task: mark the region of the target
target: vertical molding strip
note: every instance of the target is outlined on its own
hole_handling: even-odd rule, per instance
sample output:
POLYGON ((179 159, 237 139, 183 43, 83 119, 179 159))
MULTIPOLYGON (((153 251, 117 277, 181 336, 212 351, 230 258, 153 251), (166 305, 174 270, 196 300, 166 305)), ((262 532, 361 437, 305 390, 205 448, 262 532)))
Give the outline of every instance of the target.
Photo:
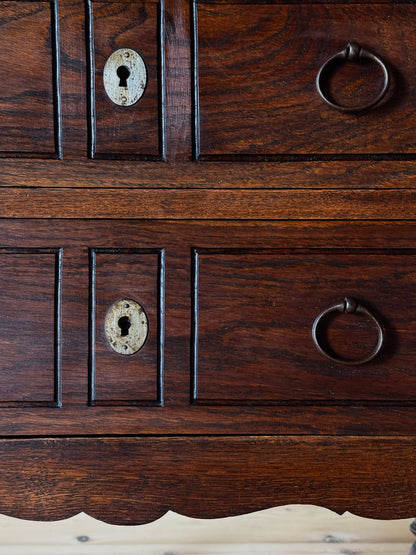
POLYGON ((88 363, 88 405, 91 406, 94 404, 95 396, 95 338, 96 334, 95 323, 95 312, 96 308, 95 303, 95 283, 96 261, 96 253, 95 249, 89 249, 89 318, 88 341, 89 346, 88 363))
POLYGON ((198 353, 198 292, 199 270, 199 260, 197 248, 193 248, 191 256, 192 260, 191 265, 191 284, 192 289, 191 308, 191 378, 190 404, 195 404, 197 399, 198 387, 198 377, 197 373, 198 353))
POLYGON ((52 20, 52 38, 53 60, 53 86, 54 108, 55 147, 55 152, 58 159, 62 160, 63 156, 62 139, 62 110, 61 97, 60 74, 60 41, 59 18, 58 0, 52 0, 51 4, 52 20))
POLYGON ((87 71, 87 94, 88 134, 88 157, 93 159, 95 155, 96 141, 96 124, 95 101, 95 68, 94 53, 93 30, 93 13, 92 0, 86 0, 85 8, 86 28, 86 49, 87 71))
POLYGON ((164 6, 163 0, 160 0, 158 7, 159 26, 158 33, 158 47, 159 67, 158 71, 159 79, 159 83, 158 87, 159 91, 159 153, 162 161, 166 161, 166 136, 165 132, 166 110, 165 105, 166 101, 165 97, 166 93, 165 88, 165 43, 164 6))
POLYGON ((54 390, 55 407, 62 408, 62 372, 61 351, 62 329, 62 272, 63 252, 63 248, 58 248, 56 252, 55 269, 55 328, 54 333, 55 337, 55 341, 54 390))
POLYGON ((159 255, 159 264, 158 287, 158 342, 157 365, 157 402, 158 406, 164 406, 164 338, 165 332, 164 333, 165 306, 165 250, 160 248, 159 255))
POLYGON ((191 69, 193 89, 192 100, 192 118, 193 122, 192 129, 192 147, 193 151, 192 156, 194 161, 198 161, 200 154, 200 125, 199 102, 199 90, 198 67, 198 49, 197 4, 195 0, 191 1, 191 20, 192 24, 191 41, 191 51, 192 67, 191 69))

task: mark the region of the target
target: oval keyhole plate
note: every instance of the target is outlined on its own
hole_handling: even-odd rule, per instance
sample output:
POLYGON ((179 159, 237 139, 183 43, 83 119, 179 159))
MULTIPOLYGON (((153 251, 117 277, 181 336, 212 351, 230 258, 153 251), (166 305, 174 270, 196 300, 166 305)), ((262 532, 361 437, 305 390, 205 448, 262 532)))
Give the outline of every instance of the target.
POLYGON ((113 304, 108 310, 105 321, 105 335, 109 345, 116 352, 123 355, 130 355, 134 354, 141 349, 146 341, 148 333, 148 318, 142 306, 132 299, 121 299, 113 304))
POLYGON ((143 95, 147 84, 147 70, 143 59, 139 53, 134 50, 127 48, 122 48, 113 52, 107 60, 104 67, 103 74, 103 82, 105 91, 110 100, 116 104, 122 106, 131 106, 137 102, 143 95))

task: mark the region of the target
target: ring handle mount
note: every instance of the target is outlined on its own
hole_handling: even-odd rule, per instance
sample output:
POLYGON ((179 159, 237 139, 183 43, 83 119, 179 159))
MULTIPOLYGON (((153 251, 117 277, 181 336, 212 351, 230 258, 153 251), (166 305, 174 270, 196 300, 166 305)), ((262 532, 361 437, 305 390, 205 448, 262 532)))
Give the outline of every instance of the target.
POLYGON ((377 318, 366 308, 354 299, 349 297, 345 297, 343 302, 332 306, 326 309, 318 315, 313 324, 312 329, 312 336, 315 346, 322 355, 331 360, 337 363, 351 366, 364 364, 374 359, 383 347, 384 339, 385 335, 383 327, 377 318), (328 352, 321 344, 319 337, 319 328, 325 316, 333 312, 339 312, 347 314, 352 314, 356 313, 365 315, 374 323, 378 333, 378 340, 376 345, 372 351, 367 356, 357 359, 349 360, 338 357, 328 352))
POLYGON ((338 52, 327 60, 321 67, 317 75, 316 82, 316 87, 321 99, 325 101, 328 105, 339 111, 352 113, 363 112, 369 110, 379 104, 384 97, 390 85, 390 75, 387 67, 383 61, 376 55, 362 48, 357 43, 353 42, 347 44, 346 48, 338 52), (330 67, 338 60, 345 62, 356 62, 362 59, 366 59, 375 62, 381 69, 383 73, 383 85, 378 95, 372 100, 365 104, 357 106, 345 106, 337 103, 330 99, 324 92, 324 88, 322 85, 328 75, 330 67))

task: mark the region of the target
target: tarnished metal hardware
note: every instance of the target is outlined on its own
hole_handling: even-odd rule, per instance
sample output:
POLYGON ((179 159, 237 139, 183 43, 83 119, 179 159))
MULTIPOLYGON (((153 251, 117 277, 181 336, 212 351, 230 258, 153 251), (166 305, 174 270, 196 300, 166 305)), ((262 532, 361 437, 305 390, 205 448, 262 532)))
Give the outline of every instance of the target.
POLYGON ((330 307, 320 313, 313 323, 312 332, 312 337, 315 345, 319 352, 327 358, 338 363, 346 365, 358 365, 366 363, 375 358, 383 346, 385 333, 383 327, 376 317, 366 308, 360 304, 354 299, 346 297, 343 302, 330 307), (378 340, 376 345, 372 351, 366 356, 360 359, 350 360, 343 359, 328 353, 322 345, 319 339, 319 328, 325 316, 333 312, 339 312, 349 314, 360 313, 366 315, 375 324, 378 334, 378 340))
POLYGON ((376 55, 362 48, 357 43, 349 43, 344 50, 337 53, 328 59, 322 66, 317 74, 316 83, 317 90, 321 98, 331 107, 344 112, 363 112, 375 107, 384 97, 388 89, 390 82, 390 77, 388 69, 384 62, 376 55), (324 92, 324 83, 329 76, 329 71, 334 64, 340 62, 356 62, 361 59, 367 59, 373 61, 379 65, 383 73, 383 85, 378 95, 370 102, 364 105, 352 106, 346 106, 338 104, 329 98, 324 92))
POLYGON ((139 53, 134 50, 127 48, 122 48, 113 52, 107 60, 104 67, 103 74, 103 82, 106 93, 111 100, 116 104, 122 106, 131 106, 137 102, 143 95, 147 84, 147 70, 143 59, 139 53))
POLYGON ((142 306, 137 302, 131 299, 121 299, 114 303, 108 311, 105 321, 105 336, 111 348, 116 352, 123 355, 133 355, 142 348, 146 341, 148 334, 148 318, 142 306))

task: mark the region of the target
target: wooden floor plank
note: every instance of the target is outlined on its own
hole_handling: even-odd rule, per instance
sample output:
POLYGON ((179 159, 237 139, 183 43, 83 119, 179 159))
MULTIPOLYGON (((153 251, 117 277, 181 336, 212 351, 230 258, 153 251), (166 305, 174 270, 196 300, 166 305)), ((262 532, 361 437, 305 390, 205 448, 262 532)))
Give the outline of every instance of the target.
POLYGON ((22 550, 20 546, 0 546, 0 555, 116 555, 232 555, 373 555, 379 554, 390 555, 407 555, 410 546, 405 543, 373 543, 336 544, 328 545, 318 543, 314 544, 310 543, 273 543, 271 544, 211 544, 169 545, 134 545, 118 547, 117 545, 83 545, 67 547, 51 546, 36 546, 22 550))
POLYGON ((289 505, 236 517, 208 520, 189 518, 170 512, 157 521, 141 526, 113 526, 96 520, 85 514, 80 514, 66 520, 55 522, 40 522, 26 521, 0 515, 0 555, 193 555, 251 555, 371 555, 375 554, 396 555, 407 555, 414 538, 408 529, 413 518, 389 521, 365 519, 347 513, 340 515, 323 508, 306 505, 289 505))

